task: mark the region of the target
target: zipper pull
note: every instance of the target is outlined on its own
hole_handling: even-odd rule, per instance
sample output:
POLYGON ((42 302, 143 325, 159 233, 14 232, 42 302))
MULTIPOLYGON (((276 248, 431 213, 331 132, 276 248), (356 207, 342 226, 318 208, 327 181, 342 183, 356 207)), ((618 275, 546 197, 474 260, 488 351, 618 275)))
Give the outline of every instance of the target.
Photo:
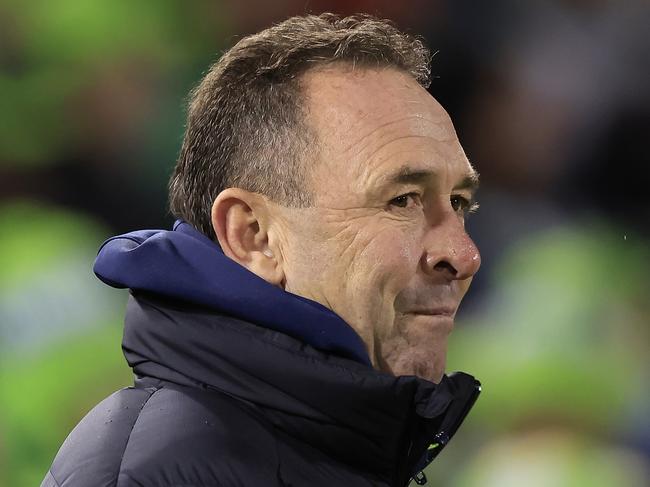
POLYGON ((426 452, 426 461, 428 465, 437 455, 442 447, 443 447, 449 442, 449 437, 444 431, 440 431, 434 438, 434 442, 429 445, 426 452))
MULTIPOLYGON (((449 440, 448 436, 445 432, 441 431, 434 438, 436 442, 430 444, 427 449, 425 457, 426 461, 425 466, 431 463, 431 462, 438 452, 437 450, 441 447, 445 445, 449 440)), ((412 478, 417 485, 425 485, 428 481, 426 476, 422 470, 415 474, 412 478)))
POLYGON ((421 472, 416 473, 412 479, 414 480, 417 485, 425 485, 427 482, 427 478, 423 471, 419 471, 421 472))

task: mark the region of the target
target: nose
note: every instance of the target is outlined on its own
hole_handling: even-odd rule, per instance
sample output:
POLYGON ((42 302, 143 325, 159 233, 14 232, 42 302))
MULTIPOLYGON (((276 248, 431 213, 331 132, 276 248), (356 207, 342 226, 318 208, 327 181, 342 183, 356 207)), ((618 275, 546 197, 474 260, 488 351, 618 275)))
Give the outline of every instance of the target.
POLYGON ((422 263, 425 272, 430 275, 441 276, 449 280, 464 280, 473 276, 478 270, 481 264, 480 253, 476 245, 466 232, 462 220, 452 216, 431 229, 427 234, 425 251, 423 256, 422 263))

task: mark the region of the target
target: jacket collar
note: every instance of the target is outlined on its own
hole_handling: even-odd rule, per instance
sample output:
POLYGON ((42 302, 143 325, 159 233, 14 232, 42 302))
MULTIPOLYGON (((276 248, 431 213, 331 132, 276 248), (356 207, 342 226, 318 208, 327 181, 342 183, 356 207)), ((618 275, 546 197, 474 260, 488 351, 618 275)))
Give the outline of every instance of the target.
MULTIPOLYGON (((444 378, 438 385, 413 376, 394 377, 377 371, 368 365, 315 348, 289 335, 205 308, 155 296, 134 293, 128 303, 123 346, 126 358, 136 374, 214 389, 260 407, 275 427, 345 463, 387 479, 396 485, 405 485, 409 478, 429 462, 455 432, 478 394, 478 382, 464 374, 444 378), (436 441, 441 445, 427 457, 427 447, 436 441)), ((294 321, 290 325, 301 327, 302 323, 294 321)))
POLYGON ((318 303, 285 291, 272 285, 225 256, 219 246, 186 222, 178 220, 171 231, 159 230, 141 230, 110 238, 100 247, 93 271, 103 282, 114 287, 144 291, 201 305, 291 336, 318 349, 352 359, 362 364, 371 365, 365 345, 359 335, 345 321, 332 311, 318 303))

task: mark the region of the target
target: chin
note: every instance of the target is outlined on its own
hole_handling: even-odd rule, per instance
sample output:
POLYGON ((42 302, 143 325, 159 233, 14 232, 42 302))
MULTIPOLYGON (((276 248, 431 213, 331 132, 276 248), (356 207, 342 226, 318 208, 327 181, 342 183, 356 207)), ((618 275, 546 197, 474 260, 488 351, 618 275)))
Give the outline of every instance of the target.
POLYGON ((396 376, 413 375, 438 384, 444 375, 446 366, 447 344, 450 328, 453 324, 453 320, 440 320, 418 319, 408 321, 401 324, 398 335, 383 341, 378 351, 385 366, 386 371, 396 376))

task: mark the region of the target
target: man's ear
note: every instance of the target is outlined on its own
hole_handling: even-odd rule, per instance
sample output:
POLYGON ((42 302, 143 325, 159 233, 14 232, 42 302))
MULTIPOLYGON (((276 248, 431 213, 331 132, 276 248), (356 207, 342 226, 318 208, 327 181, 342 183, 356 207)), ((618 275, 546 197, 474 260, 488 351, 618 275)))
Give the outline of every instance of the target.
POLYGON ((265 202, 260 196, 239 188, 229 188, 222 191, 214 201, 211 211, 211 221, 219 243, 225 255, 273 285, 281 286, 284 279, 281 263, 278 258, 279 253, 270 247, 268 235, 268 220, 265 202))

